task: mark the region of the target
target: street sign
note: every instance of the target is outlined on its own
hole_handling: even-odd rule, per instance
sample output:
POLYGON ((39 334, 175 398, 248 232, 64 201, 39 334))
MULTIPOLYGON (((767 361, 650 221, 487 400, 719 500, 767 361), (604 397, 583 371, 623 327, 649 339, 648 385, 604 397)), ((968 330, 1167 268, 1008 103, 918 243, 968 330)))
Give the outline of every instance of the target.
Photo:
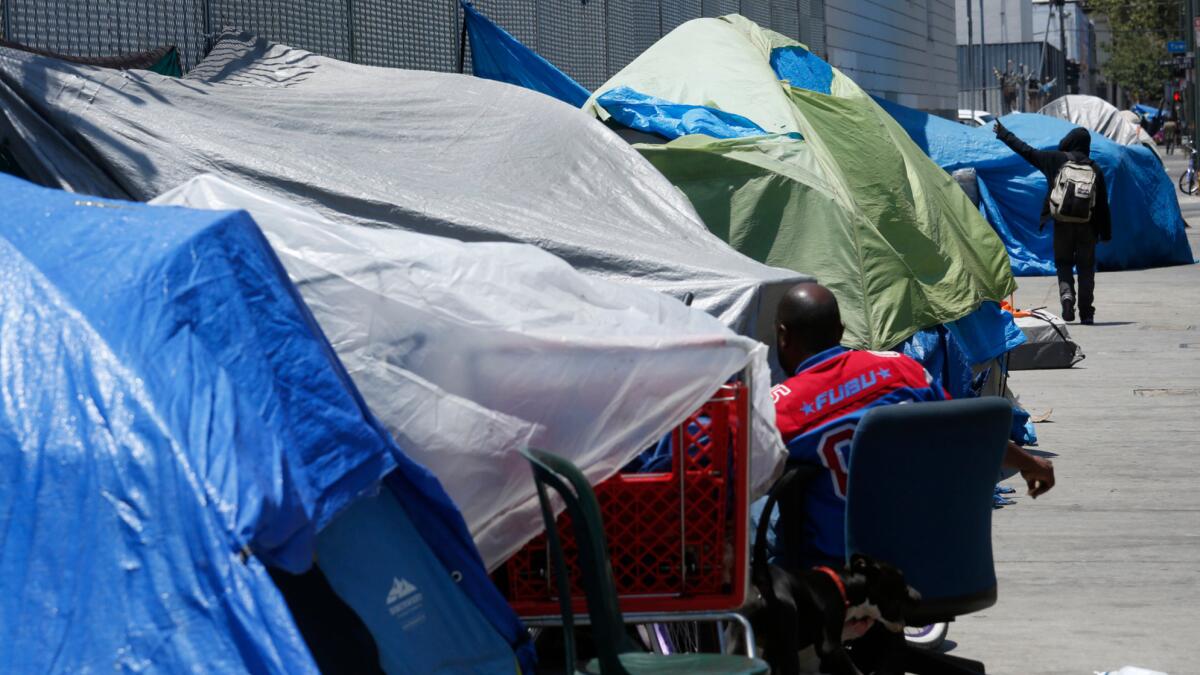
POLYGON ((1187 50, 1187 45, 1186 41, 1178 40, 1167 42, 1167 52, 1173 54, 1184 54, 1187 50))

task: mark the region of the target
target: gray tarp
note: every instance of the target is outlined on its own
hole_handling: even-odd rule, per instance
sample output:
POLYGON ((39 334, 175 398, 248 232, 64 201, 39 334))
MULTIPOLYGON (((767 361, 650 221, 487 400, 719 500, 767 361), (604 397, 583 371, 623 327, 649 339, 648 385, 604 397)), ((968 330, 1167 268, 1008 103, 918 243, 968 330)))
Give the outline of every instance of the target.
POLYGON ((8 49, 0 49, 0 137, 34 181, 79 192, 147 200, 203 173, 215 173, 314 208, 331 219, 351 224, 391 227, 471 241, 515 241, 532 243, 559 256, 586 273, 638 283, 678 297, 693 291, 696 305, 716 315, 738 332, 767 338, 774 300, 798 275, 750 261, 710 233, 687 200, 628 144, 580 111, 545 96, 513 86, 467 76, 357 66, 246 36, 227 37, 184 79, 76 65, 8 49))
POLYGON ((1052 101, 1037 112, 1041 114, 1062 119, 1091 130, 1123 145, 1145 145, 1157 154, 1157 145, 1147 132, 1138 125, 1127 120, 1116 107, 1101 98, 1085 95, 1066 95, 1052 101))

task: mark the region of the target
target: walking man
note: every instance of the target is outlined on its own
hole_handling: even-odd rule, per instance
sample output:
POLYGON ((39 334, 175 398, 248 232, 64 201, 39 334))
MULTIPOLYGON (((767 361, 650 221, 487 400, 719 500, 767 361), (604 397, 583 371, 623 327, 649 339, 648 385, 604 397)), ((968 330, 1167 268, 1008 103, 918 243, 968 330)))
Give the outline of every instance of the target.
POLYGON ((994 129, 996 137, 1045 175, 1050 188, 1044 203, 1041 216, 1042 226, 1049 218, 1054 220, 1053 249, 1063 320, 1074 321, 1077 298, 1081 324, 1094 324, 1095 249, 1098 241, 1111 240, 1111 219, 1104 176, 1098 165, 1090 159, 1090 133, 1084 128, 1075 128, 1062 138, 1056 151, 1040 151, 1028 145, 997 121, 994 129), (1078 270, 1079 284, 1077 297, 1073 268, 1078 270))
POLYGON ((1170 116, 1162 127, 1163 139, 1166 146, 1166 155, 1172 155, 1174 147, 1177 142, 1178 125, 1174 118, 1170 116))

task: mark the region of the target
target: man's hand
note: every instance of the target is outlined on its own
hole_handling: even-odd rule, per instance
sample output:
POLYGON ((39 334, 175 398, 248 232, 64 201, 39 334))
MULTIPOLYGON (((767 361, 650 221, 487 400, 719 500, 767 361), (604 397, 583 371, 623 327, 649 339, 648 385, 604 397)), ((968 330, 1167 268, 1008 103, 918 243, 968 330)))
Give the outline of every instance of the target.
POLYGON ((1021 476, 1027 482, 1029 496, 1035 499, 1055 486, 1055 478, 1053 465, 1050 460, 1030 455, 1030 462, 1028 467, 1020 470, 1021 476))
POLYGON ((1027 484, 1029 497, 1036 498, 1052 489, 1055 484, 1055 476, 1052 462, 1046 459, 1034 456, 1013 442, 1009 441, 1003 462, 1004 466, 1017 469, 1027 484))
POLYGON ((994 125, 993 130, 996 136, 999 137, 1004 133, 1008 132, 1007 128, 1003 126, 999 119, 997 119, 994 125))

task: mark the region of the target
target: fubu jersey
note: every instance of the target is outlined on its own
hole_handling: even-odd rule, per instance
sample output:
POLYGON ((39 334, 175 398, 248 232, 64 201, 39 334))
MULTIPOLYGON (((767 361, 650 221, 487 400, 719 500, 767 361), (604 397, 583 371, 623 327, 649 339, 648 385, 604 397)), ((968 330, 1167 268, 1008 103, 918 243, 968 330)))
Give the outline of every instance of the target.
POLYGON ((803 528, 804 542, 779 542, 773 547, 787 562, 801 566, 831 563, 842 565, 845 555, 845 500, 851 441, 858 422, 867 411, 878 406, 923 401, 944 400, 948 397, 917 361, 896 352, 853 351, 839 346, 820 353, 802 363, 794 376, 772 389, 772 398, 776 406, 777 424, 789 453, 789 464, 803 463, 821 466, 826 470, 807 485, 803 528))

